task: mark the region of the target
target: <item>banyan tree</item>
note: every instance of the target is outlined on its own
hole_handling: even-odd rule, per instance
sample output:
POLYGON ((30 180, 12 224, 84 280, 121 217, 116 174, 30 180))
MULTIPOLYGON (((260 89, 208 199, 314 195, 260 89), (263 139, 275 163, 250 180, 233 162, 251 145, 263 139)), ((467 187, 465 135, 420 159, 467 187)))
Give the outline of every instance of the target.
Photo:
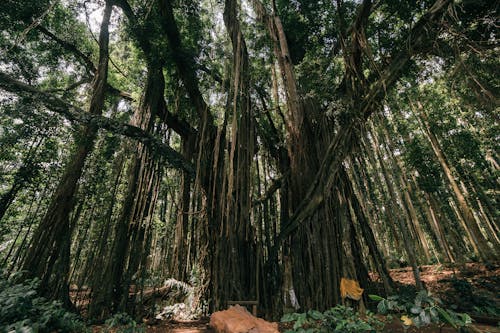
POLYGON ((224 308, 230 300, 258 300, 261 313, 273 318, 287 308, 325 309, 339 303, 341 278, 355 279, 365 289, 376 275, 387 294, 396 288, 387 268, 395 256, 412 267, 417 290, 424 288, 419 278, 419 265, 433 261, 458 262, 472 258, 487 261, 499 258, 498 192, 498 154, 494 136, 498 81, 489 68, 495 68, 497 4, 493 1, 426 0, 422 1, 293 1, 275 0, 173 1, 169 0, 23 1, 7 0, 1 11, 0 107, 5 125, 0 125, 2 182, 0 205, 1 237, 11 235, 15 240, 0 256, 7 271, 22 271, 27 278, 39 277, 43 295, 62 301, 68 307, 82 306, 79 297, 87 297, 88 316, 101 320, 116 312, 138 312, 151 294, 169 277, 196 287, 197 305, 210 311, 224 308), (71 284, 89 293, 69 297, 71 284))

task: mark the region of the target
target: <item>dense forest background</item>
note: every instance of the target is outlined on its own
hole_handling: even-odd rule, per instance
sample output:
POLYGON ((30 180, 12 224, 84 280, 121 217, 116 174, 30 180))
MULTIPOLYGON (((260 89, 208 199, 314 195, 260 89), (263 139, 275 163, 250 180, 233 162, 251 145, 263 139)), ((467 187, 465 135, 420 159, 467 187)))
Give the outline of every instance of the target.
POLYGON ((389 295, 395 287, 387 267, 412 266, 417 289, 422 289, 418 267, 423 264, 497 261, 500 255, 498 90, 500 83, 498 55, 498 1, 480 0, 357 1, 253 0, 74 0, 5 0, 0 9, 0 262, 5 275, 19 272, 26 278, 39 278, 41 295, 61 301, 67 308, 83 307, 90 318, 103 319, 116 312, 137 313, 154 290, 169 284, 185 282, 194 290, 191 308, 212 311, 225 307, 228 300, 258 300, 261 314, 274 318, 288 308, 325 309, 340 302, 339 285, 342 277, 358 280, 364 289, 376 275, 389 295), (70 297, 70 287, 83 293, 70 297))

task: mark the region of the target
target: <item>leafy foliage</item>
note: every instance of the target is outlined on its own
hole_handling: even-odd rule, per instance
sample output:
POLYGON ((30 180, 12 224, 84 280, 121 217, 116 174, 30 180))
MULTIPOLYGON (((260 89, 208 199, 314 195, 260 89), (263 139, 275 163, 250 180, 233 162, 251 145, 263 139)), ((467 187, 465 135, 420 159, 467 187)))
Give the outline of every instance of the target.
POLYGON ((471 323, 471 317, 464 313, 457 313, 451 310, 442 308, 442 302, 439 298, 435 297, 428 291, 422 290, 415 296, 414 300, 410 301, 405 300, 396 295, 385 298, 375 295, 368 295, 371 299, 378 302, 377 309, 380 314, 399 314, 404 323, 420 327, 428 325, 432 323, 441 323, 448 324, 456 328, 465 326, 471 323))
POLYGON ((362 316, 352 308, 340 305, 336 306, 322 313, 316 310, 311 310, 305 313, 293 313, 285 314, 280 321, 285 322, 293 322, 293 328, 285 332, 288 333, 328 333, 343 332, 347 333, 354 332, 375 332, 383 327, 383 322, 376 318, 373 313, 368 311, 366 315, 362 316))
POLYGON ((438 164, 433 154, 432 149, 426 142, 419 138, 415 138, 414 140, 406 145, 406 159, 408 164, 415 168, 418 172, 417 180, 420 187, 425 191, 431 193, 437 191, 442 184, 442 173, 438 164))
POLYGON ((144 327, 142 325, 138 324, 134 321, 132 317, 125 313, 117 313, 112 317, 106 320, 105 324, 106 326, 103 332, 112 332, 110 331, 121 333, 141 333, 145 331, 144 327))
MULTIPOLYGON (((476 292, 470 282, 465 279, 455 278, 449 279, 454 292, 446 296, 446 301, 451 304, 453 309, 470 312, 482 315, 497 317, 500 316, 500 307, 496 304, 495 300, 480 293, 476 292)), ((489 286, 485 286, 486 289, 489 286)))
POLYGON ((16 332, 50 332, 54 331, 71 332, 83 332, 87 331, 83 322, 77 315, 66 311, 58 302, 48 300, 42 297, 37 294, 38 281, 35 279, 18 282, 19 275, 15 275, 9 278, 3 273, 0 276, 0 331, 5 332, 15 331, 16 332))

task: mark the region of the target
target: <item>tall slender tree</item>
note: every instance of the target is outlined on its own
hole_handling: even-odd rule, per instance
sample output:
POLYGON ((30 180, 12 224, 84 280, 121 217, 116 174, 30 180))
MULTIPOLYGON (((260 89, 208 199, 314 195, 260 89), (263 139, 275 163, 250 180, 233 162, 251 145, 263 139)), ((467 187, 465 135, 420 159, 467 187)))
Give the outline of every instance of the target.
MULTIPOLYGON (((24 260, 23 269, 29 272, 29 276, 35 276, 41 279, 41 286, 46 294, 62 300, 64 304, 69 305, 68 283, 69 265, 69 255, 71 239, 70 214, 73 209, 79 179, 82 173, 85 161, 92 149, 98 129, 95 125, 86 125, 79 133, 75 149, 57 187, 45 216, 35 231, 31 241, 30 247, 24 260)), ((100 115, 104 108, 109 56, 109 25, 113 6, 111 1, 107 1, 103 15, 99 37, 99 62, 92 86, 92 92, 90 100, 89 113, 93 115, 100 115)))

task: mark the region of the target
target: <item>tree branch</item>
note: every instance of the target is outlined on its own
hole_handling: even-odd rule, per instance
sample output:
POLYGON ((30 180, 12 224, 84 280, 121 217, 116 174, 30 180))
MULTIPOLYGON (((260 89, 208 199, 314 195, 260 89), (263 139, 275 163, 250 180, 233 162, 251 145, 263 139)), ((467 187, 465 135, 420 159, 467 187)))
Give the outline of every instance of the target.
MULTIPOLYGON (((97 69, 95 65, 91 59, 89 55, 86 55, 73 44, 60 38, 41 25, 37 25, 36 29, 43 34, 72 54, 83 63, 89 76, 92 77, 95 75, 97 69)), ((122 98, 130 101, 134 101, 130 93, 124 92, 120 90, 108 83, 106 83, 107 87, 107 91, 114 95, 118 96, 122 98)))
MULTIPOLYGON (((155 61, 159 61, 158 57, 153 54, 153 49, 148 35, 143 32, 143 30, 139 24, 136 16, 127 0, 115 0, 115 4, 121 8, 127 18, 132 29, 131 30, 134 36, 143 52, 148 63, 150 64, 155 61)), ((186 138, 191 135, 195 135, 197 132, 189 123, 181 119, 176 115, 172 114, 168 109, 165 102, 163 102, 161 108, 157 114, 159 118, 163 120, 166 124, 182 137, 186 138)))
POLYGON ((195 73, 195 62, 192 56, 188 55, 183 48, 180 33, 174 17, 171 1, 167 0, 158 0, 159 8, 160 6, 161 24, 169 42, 169 46, 172 51, 172 55, 173 59, 176 64, 178 72, 183 82, 190 99, 200 118, 201 119, 207 119, 210 124, 213 124, 213 117, 208 106, 201 93, 195 73))
POLYGON ((86 69, 88 74, 93 76, 97 69, 96 67, 90 58, 90 56, 86 55, 81 51, 73 44, 66 41, 60 38, 41 25, 39 25, 35 28, 50 39, 58 44, 66 50, 73 54, 73 55, 83 63, 86 69))
POLYGON ((289 173, 289 172, 285 173, 285 174, 274 180, 270 187, 268 189, 264 194, 264 195, 256 199, 252 202, 252 205, 255 206, 265 202, 267 200, 271 198, 277 190, 281 188, 283 183, 283 180, 288 177, 289 173))
POLYGON ((90 83, 91 80, 88 78, 84 78, 70 85, 65 88, 55 89, 47 90, 45 91, 49 93, 58 92, 68 92, 79 87, 80 86, 86 83, 90 83))
POLYGON ((79 123, 94 124, 100 128, 105 129, 111 132, 129 137, 137 140, 150 147, 153 153, 157 153, 162 155, 172 167, 186 171, 190 176, 194 177, 195 172, 192 164, 184 159, 183 156, 166 144, 160 139, 135 126, 118 122, 112 119, 98 115, 93 115, 49 93, 40 90, 35 87, 26 84, 13 78, 7 74, 0 72, 0 88, 11 93, 24 97, 32 99, 42 104, 50 110, 63 116, 70 121, 79 123))

